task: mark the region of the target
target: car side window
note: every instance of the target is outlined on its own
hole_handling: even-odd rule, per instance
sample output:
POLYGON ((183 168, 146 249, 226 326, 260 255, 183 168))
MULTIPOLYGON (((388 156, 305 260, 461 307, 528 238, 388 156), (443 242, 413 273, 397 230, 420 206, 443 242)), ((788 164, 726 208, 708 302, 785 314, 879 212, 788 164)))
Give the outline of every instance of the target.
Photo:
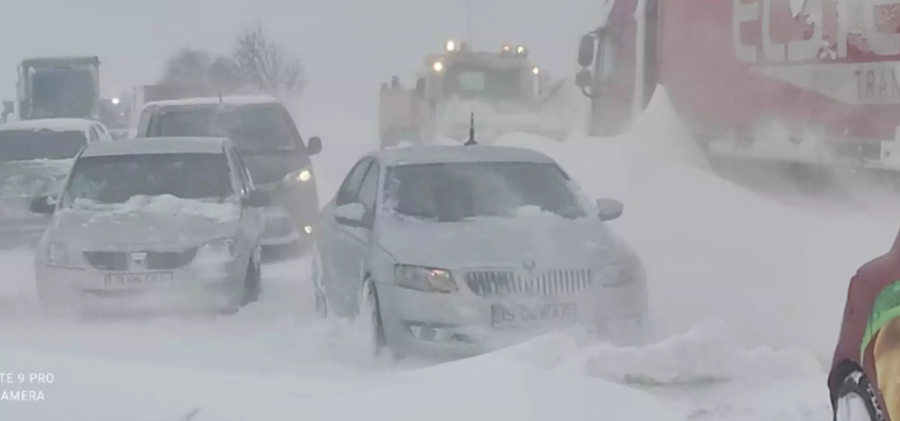
POLYGON ((340 206, 354 202, 356 200, 358 192, 368 168, 371 163, 371 159, 363 159, 352 169, 340 188, 336 202, 336 206, 340 206))
POLYGON ((151 108, 145 108, 142 112, 140 117, 138 123, 137 137, 145 137, 148 135, 151 116, 152 110, 151 108))
POLYGON ((97 126, 98 133, 101 140, 107 140, 111 139, 111 135, 109 133, 103 125, 97 125, 96 128, 97 126))
POLYGON ((100 139, 96 126, 91 126, 89 130, 89 141, 91 142, 95 142, 100 140, 100 139))
POLYGON ((249 189, 247 190, 253 190, 255 187, 252 180, 252 177, 240 154, 236 149, 232 149, 234 155, 237 161, 238 165, 244 185, 249 189))
POLYGON ((364 179, 363 179, 357 200, 364 205, 367 211, 372 212, 375 208, 376 201, 377 199, 379 171, 379 166, 377 162, 373 162, 369 168, 364 179))
POLYGON ((228 162, 229 167, 229 173, 232 185, 236 186, 238 194, 244 196, 248 191, 248 189, 241 173, 239 164, 234 153, 233 149, 228 149, 227 153, 224 154, 228 162))

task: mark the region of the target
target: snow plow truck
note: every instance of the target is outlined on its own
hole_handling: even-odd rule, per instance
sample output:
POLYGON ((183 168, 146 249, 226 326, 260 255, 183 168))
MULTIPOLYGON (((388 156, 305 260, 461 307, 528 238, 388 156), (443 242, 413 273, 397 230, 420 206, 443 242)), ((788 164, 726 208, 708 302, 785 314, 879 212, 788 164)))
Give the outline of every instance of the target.
POLYGON ((652 0, 606 0, 601 3, 603 23, 582 38, 577 58, 581 68, 575 83, 591 101, 590 134, 597 136, 622 134, 647 105, 657 86, 664 87, 679 119, 714 163, 723 161, 729 165, 769 163, 816 173, 822 169, 883 170, 895 175, 900 168, 900 78, 900 0, 683 0, 679 2, 652 0))
POLYGON ((465 142, 468 137, 470 114, 475 113, 480 143, 489 143, 498 136, 510 132, 528 132, 559 139, 566 135, 570 124, 566 113, 554 108, 554 99, 563 85, 562 81, 550 86, 548 77, 529 59, 527 47, 506 45, 494 52, 472 51, 466 43, 457 43, 451 40, 445 44, 443 53, 426 56, 417 75, 414 87, 403 88, 397 75, 381 86, 379 109, 379 132, 382 148, 397 146, 403 142, 421 145, 444 143, 448 141, 465 142))

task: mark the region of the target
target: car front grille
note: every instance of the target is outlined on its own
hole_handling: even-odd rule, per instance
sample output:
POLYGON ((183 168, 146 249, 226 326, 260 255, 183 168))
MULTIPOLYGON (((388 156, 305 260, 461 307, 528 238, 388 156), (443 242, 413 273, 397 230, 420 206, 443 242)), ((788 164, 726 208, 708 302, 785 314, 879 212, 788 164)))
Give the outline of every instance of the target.
POLYGON ((477 295, 484 297, 497 297, 521 295, 534 295, 547 297, 571 295, 577 294, 588 288, 592 282, 592 273, 590 269, 570 269, 566 270, 557 270, 545 272, 536 276, 523 276, 512 271, 471 271, 466 273, 465 278, 468 287, 477 295))
POLYGON ((193 248, 183 252, 146 252, 144 264, 140 265, 132 261, 130 257, 131 252, 103 252, 93 251, 84 253, 85 258, 92 267, 99 270, 118 271, 123 271, 139 269, 142 270, 167 270, 176 269, 190 264, 193 260, 197 252, 197 248, 193 248))

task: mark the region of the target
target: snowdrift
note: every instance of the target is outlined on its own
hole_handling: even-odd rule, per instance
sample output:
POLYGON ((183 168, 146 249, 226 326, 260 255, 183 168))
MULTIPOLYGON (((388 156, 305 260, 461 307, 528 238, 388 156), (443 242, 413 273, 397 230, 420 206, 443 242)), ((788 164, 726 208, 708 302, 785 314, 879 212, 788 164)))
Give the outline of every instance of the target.
POLYGON ((277 376, 229 375, 202 371, 94 361, 65 357, 54 357, 0 351, 0 360, 23 372, 54 373, 55 383, 20 385, 23 390, 42 392, 44 402, 3 402, 0 413, 4 419, 55 421, 86 420, 172 420, 199 408, 195 421, 219 421, 260 419, 268 421, 291 420, 420 420, 439 421, 516 419, 521 420, 595 420, 599 417, 626 420, 683 421, 686 409, 625 387, 581 376, 575 376, 491 357, 475 358, 385 378, 377 377, 344 381, 277 376))
POLYGON ((622 200, 626 206, 622 219, 609 223, 633 245, 645 263, 648 276, 651 315, 661 332, 681 332, 705 320, 724 320, 739 334, 735 339, 742 344, 798 347, 811 350, 824 362, 830 359, 843 307, 846 284, 859 265, 889 249, 897 229, 894 219, 854 213, 824 213, 785 205, 716 176, 676 118, 663 89, 658 89, 646 113, 629 134, 618 138, 571 138, 565 144, 520 134, 507 136, 501 144, 536 149, 556 159, 593 198, 610 197, 622 200))

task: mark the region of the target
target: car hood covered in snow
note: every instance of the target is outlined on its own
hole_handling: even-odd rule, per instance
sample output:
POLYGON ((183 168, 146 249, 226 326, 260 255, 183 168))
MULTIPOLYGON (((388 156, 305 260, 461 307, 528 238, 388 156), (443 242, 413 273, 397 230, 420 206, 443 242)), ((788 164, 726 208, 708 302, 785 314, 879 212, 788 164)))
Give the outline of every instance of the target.
POLYGON ((441 223, 399 218, 392 216, 385 218, 384 229, 379 233, 381 245, 401 263, 455 269, 463 267, 520 267, 525 261, 533 261, 537 267, 580 268, 636 260, 636 256, 627 244, 594 215, 572 220, 539 210, 535 212, 527 211, 513 218, 479 218, 453 223, 441 223))
POLYGON ((108 249, 114 250, 122 246, 139 244, 146 247, 172 249, 195 247, 209 240, 235 236, 241 211, 237 204, 229 202, 221 203, 182 199, 165 195, 156 197, 136 196, 121 205, 100 205, 77 200, 74 207, 62 210, 56 216, 51 232, 52 240, 76 247, 90 247, 96 250, 108 249))

